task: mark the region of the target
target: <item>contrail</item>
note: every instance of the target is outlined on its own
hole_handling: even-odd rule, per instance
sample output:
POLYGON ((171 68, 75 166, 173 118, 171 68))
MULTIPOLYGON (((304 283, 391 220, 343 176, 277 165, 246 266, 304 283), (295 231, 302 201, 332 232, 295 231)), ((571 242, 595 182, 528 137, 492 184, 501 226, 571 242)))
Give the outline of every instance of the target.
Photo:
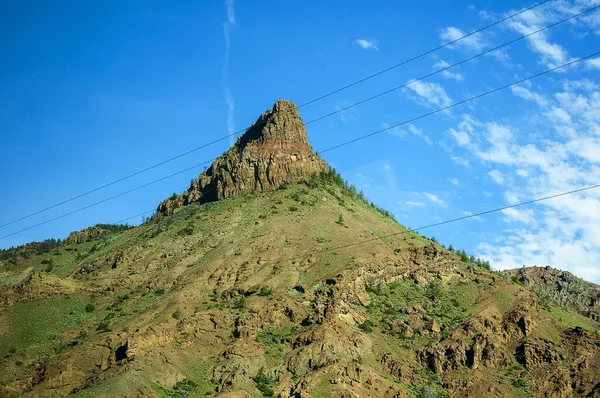
POLYGON ((225 4, 227 12, 227 21, 223 23, 223 27, 225 40, 225 53, 223 71, 223 77, 225 84, 224 93, 224 97, 227 107, 227 125, 229 136, 229 141, 230 145, 233 145, 235 141, 235 133, 234 110, 235 101, 231 94, 230 88, 228 82, 227 75, 229 63, 229 55, 231 44, 231 34, 236 22, 235 20, 234 5, 234 0, 226 0, 225 4))

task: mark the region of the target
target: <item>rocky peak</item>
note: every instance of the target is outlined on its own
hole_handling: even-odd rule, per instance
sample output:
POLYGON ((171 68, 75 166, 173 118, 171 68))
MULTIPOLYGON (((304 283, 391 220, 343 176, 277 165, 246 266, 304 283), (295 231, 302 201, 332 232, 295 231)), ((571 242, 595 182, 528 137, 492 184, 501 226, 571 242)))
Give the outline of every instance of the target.
POLYGON ((243 150, 247 145, 258 145, 270 142, 286 145, 294 145, 307 146, 311 151, 307 136, 305 127, 299 114, 296 106, 293 102, 286 100, 278 100, 272 108, 259 117, 257 121, 241 136, 237 140, 236 146, 239 150, 243 150))
POLYGON ((195 180, 187 191, 179 195, 174 195, 159 205, 157 214, 170 214, 180 207, 195 202, 210 202, 241 194, 245 194, 257 191, 273 191, 285 182, 307 178, 327 169, 328 165, 314 153, 308 139, 305 127, 294 103, 286 100, 278 100, 272 108, 260 116, 257 120, 237 141, 231 148, 213 162, 211 166, 195 180))

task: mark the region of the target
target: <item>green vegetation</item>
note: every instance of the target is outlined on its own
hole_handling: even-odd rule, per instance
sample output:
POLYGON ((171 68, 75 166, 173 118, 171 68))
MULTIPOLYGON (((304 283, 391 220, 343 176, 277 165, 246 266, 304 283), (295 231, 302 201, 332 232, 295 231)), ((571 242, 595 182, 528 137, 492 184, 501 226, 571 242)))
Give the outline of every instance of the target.
POLYGON ((253 377, 253 381, 254 381, 257 389, 262 393, 264 397, 274 397, 274 391, 275 381, 272 377, 267 375, 264 370, 264 367, 261 367, 258 372, 257 375, 253 377))
POLYGON ((258 293, 259 296, 265 297, 269 297, 273 295, 273 288, 269 286, 262 286, 258 293))
POLYGON ((434 319, 445 333, 467 317, 477 309, 474 303, 476 293, 470 284, 460 283, 449 286, 444 285, 441 281, 437 279, 422 287, 413 282, 399 281, 386 286, 380 283, 375 286, 366 286, 367 290, 370 294, 372 300, 367 310, 374 322, 368 325, 366 329, 379 326, 383 332, 394 333, 391 325, 395 322, 403 323, 407 318, 407 314, 402 310, 407 307, 415 307, 423 315, 427 315, 434 319))
POLYGON ((594 321, 580 314, 557 307, 548 303, 547 303, 541 307, 553 317, 563 323, 572 328, 579 327, 591 331, 597 330, 599 324, 594 321))
POLYGON ((533 396, 531 382, 531 374, 525 369, 519 365, 515 365, 510 367, 506 369, 505 375, 509 380, 511 385, 522 392, 523 396, 528 397, 533 396))
POLYGON ((495 296, 498 309, 500 312, 504 312, 512 307, 513 301, 513 297, 509 292, 503 291, 498 291, 495 296))
POLYGON ((286 343, 294 336, 297 331, 297 328, 293 326, 287 326, 280 329, 269 328, 264 331, 259 333, 256 339, 256 341, 263 344, 267 346, 274 346, 280 344, 286 343))
POLYGON ((9 353, 11 349, 23 349, 34 354, 42 352, 54 351, 62 349, 63 331, 78 328, 84 320, 88 318, 89 314, 85 312, 85 307, 76 296, 60 296, 53 298, 42 299, 15 304, 8 309, 8 318, 11 326, 7 333, 0 335, 0 355, 3 356, 9 353), (51 346, 60 345, 52 351, 51 346))

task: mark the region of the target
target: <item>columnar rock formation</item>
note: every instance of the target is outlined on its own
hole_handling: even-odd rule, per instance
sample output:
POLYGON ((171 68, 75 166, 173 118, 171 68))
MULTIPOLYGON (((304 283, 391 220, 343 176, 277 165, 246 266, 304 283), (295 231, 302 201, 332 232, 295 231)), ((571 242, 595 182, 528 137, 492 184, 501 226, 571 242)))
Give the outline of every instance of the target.
POLYGON ((273 108, 262 115, 237 141, 228 151, 214 161, 212 165, 195 180, 187 191, 182 194, 173 196, 159 205, 157 214, 171 214, 181 206, 196 202, 209 202, 256 191, 274 191, 284 182, 307 178, 328 168, 327 164, 314 153, 307 137, 306 130, 295 104, 291 101, 279 100, 274 104, 273 108))

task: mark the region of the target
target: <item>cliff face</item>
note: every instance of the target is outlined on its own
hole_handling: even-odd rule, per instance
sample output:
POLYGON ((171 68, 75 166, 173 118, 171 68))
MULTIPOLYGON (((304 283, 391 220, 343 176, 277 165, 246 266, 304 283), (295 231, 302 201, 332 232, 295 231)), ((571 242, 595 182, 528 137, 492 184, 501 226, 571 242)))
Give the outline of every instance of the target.
POLYGON ((327 164, 314 153, 307 137, 306 130, 295 104, 290 101, 278 100, 272 109, 263 114, 237 141, 235 145, 214 161, 212 165, 195 180, 187 191, 179 195, 175 195, 161 203, 157 210, 157 214, 170 214, 180 207, 195 202, 209 202, 256 191, 273 191, 285 182, 307 178, 327 169, 327 164))
POLYGON ((503 271, 503 273, 556 305, 568 308, 597 321, 600 320, 600 286, 594 284, 580 279, 568 272, 548 267, 526 267, 521 269, 515 269, 503 271))

